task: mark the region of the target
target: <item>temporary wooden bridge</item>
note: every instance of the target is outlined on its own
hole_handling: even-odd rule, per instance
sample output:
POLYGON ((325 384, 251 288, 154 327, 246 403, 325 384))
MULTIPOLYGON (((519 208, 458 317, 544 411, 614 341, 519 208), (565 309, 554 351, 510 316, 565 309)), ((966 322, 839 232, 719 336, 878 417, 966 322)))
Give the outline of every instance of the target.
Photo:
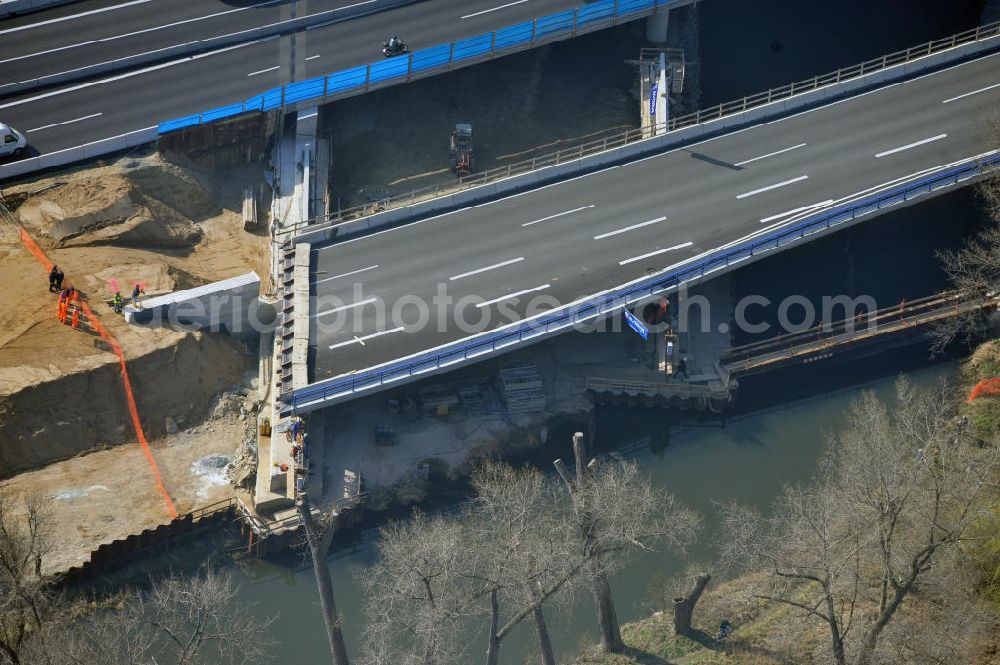
POLYGON ((993 292, 950 291, 913 301, 903 301, 899 304, 870 313, 863 313, 835 322, 823 323, 803 331, 788 334, 730 349, 721 359, 720 366, 727 378, 766 371, 792 364, 804 364, 830 357, 837 351, 893 335, 922 334, 931 324, 972 312, 995 310, 1000 302, 1000 296, 993 292))

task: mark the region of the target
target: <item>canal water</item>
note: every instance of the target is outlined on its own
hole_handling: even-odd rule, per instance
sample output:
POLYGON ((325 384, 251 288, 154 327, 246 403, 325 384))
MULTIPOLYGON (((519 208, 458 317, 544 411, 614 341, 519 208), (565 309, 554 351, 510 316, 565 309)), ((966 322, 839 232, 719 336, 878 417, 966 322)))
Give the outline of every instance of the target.
MULTIPOLYGON (((908 376, 918 385, 929 385, 955 374, 957 363, 950 361, 926 365, 926 353, 919 349, 894 353, 856 366, 842 366, 822 377, 803 372, 767 377, 745 386, 746 390, 775 396, 773 400, 756 400, 754 412, 737 415, 724 421, 670 428, 668 445, 659 453, 646 448, 630 454, 653 484, 673 492, 680 500, 704 514, 706 528, 697 545, 682 559, 661 551, 637 555, 611 580, 620 617, 625 622, 638 620, 663 607, 665 578, 683 571, 689 562, 711 561, 716 522, 713 501, 733 499, 765 508, 775 499, 784 484, 808 481, 814 470, 826 436, 836 431, 848 404, 867 388, 890 399, 899 367, 909 368, 908 376)), ((300 566, 292 569, 285 563, 257 562, 243 569, 242 599, 258 602, 257 614, 277 614, 272 637, 281 642, 280 663, 324 663, 328 650, 311 569, 300 566)), ((363 542, 356 550, 335 555, 329 562, 350 650, 357 654, 362 592, 354 576, 374 559, 374 542, 363 542)), ((564 612, 549 611, 547 616, 558 655, 565 658, 582 646, 595 644, 598 638, 591 599, 581 594, 564 612)), ((617 409, 598 413, 598 436, 606 443, 643 443, 664 434, 664 412, 617 409)), ((502 655, 504 665, 519 665, 536 661, 535 640, 530 622, 523 623, 505 642, 502 655)))
MULTIPOLYGON (((925 348, 890 351, 861 362, 776 373, 744 381, 736 409, 724 419, 682 423, 677 416, 654 410, 602 409, 596 415, 598 445, 603 449, 627 448, 652 483, 669 490, 705 516, 706 530, 698 545, 682 560, 660 551, 636 556, 611 580, 621 621, 639 620, 662 607, 664 581, 694 561, 711 561, 715 501, 733 499, 766 508, 786 483, 807 482, 814 470, 826 436, 836 431, 850 402, 867 389, 890 398, 895 379, 902 370, 917 384, 926 385, 956 375, 956 360, 930 362, 925 348)), ((700 77, 704 107, 975 26, 983 4, 977 1, 921 2, 898 0, 828 2, 792 0, 710 0, 700 4, 700 77)), ((808 296, 873 293, 882 305, 927 294, 944 285, 934 259, 934 248, 954 246, 980 223, 970 193, 940 198, 819 242, 811 249, 790 251, 740 272, 734 290, 738 295, 754 292, 783 296, 782 285, 791 281, 780 275, 796 274, 796 288, 808 296), (823 257, 834 262, 826 266, 816 263, 823 257), (798 280, 803 272, 816 278, 798 280)), ((261 616, 277 615, 270 636, 278 642, 277 663, 327 663, 329 658, 312 571, 291 558, 278 562, 256 562, 239 568, 242 601, 256 603, 254 611, 261 616)), ((333 555, 329 562, 350 651, 357 655, 363 596, 355 574, 374 560, 374 543, 363 540, 355 549, 333 555)), ((562 612, 549 611, 548 617, 559 660, 564 660, 581 647, 597 643, 596 625, 590 597, 582 596, 562 612)), ((504 643, 502 662, 507 665, 538 662, 531 625, 525 622, 504 643)), ((571 428, 553 427, 552 437, 567 440, 571 428)))

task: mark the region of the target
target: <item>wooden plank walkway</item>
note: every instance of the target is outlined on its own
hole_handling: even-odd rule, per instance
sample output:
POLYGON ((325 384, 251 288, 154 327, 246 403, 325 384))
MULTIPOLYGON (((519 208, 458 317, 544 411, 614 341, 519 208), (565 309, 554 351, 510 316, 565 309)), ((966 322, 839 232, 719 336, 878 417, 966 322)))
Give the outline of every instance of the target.
POLYGON ((863 314, 831 323, 823 323, 804 331, 784 335, 731 349, 721 360, 722 368, 733 376, 769 369, 791 360, 803 359, 839 348, 869 341, 885 336, 916 332, 936 322, 977 310, 997 309, 1000 299, 996 294, 947 292, 910 302, 904 301, 897 305, 877 311, 867 316, 863 314))

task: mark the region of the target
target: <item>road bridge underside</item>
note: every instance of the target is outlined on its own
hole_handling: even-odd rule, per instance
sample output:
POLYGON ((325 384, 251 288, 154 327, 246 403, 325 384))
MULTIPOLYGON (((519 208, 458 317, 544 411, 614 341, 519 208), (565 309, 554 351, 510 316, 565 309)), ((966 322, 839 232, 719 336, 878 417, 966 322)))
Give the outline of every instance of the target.
POLYGON ((312 248, 313 301, 311 310, 314 381, 363 370, 470 336, 455 324, 455 309, 462 309, 465 320, 474 322, 488 314, 490 331, 511 321, 502 314, 524 317, 535 296, 548 296, 550 303, 566 304, 682 263, 751 236, 792 224, 813 213, 987 152, 986 119, 1000 101, 1000 54, 992 56, 708 141, 482 205, 460 210, 354 240, 312 248), (439 327, 434 297, 442 287, 452 300, 439 327), (430 321, 414 326, 418 310, 406 302, 430 305, 430 321), (464 309, 454 304, 465 297, 464 309), (395 306, 401 317, 390 316, 395 306))

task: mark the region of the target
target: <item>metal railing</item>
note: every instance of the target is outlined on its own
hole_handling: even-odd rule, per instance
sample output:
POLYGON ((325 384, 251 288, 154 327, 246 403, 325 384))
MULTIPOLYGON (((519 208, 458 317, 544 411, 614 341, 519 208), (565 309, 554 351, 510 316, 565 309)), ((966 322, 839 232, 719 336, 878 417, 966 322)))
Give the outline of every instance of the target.
POLYGON ((293 104, 318 100, 329 100, 359 94, 369 90, 433 75, 463 65, 528 48, 565 37, 589 32, 613 25, 623 19, 632 20, 658 11, 662 7, 685 4, 690 0, 599 0, 585 5, 464 39, 414 51, 407 54, 273 88, 241 101, 160 123, 157 130, 161 134, 250 112, 278 109, 293 104))
POLYGON ((1000 164, 1000 154, 994 153, 988 158, 967 163, 866 198, 860 201, 843 205, 790 226, 715 252, 692 263, 628 284, 541 316, 513 324, 504 330, 484 333, 443 346, 434 351, 416 355, 377 367, 321 381, 294 392, 285 407, 293 411, 432 371, 538 337, 559 331, 609 315, 632 303, 733 265, 765 252, 775 250, 803 238, 876 211, 983 174, 1000 164))
MULTIPOLYGON (((461 177, 452 183, 427 186, 330 213, 322 221, 308 220, 281 231, 283 235, 300 233, 306 230, 327 228, 391 209, 407 206, 523 174, 572 161, 644 140, 650 140, 650 129, 632 128, 600 139, 583 142, 569 148, 461 177)), ((830 85, 844 82, 964 44, 1000 36, 1000 21, 989 24, 866 61, 828 73, 683 115, 677 116, 654 126, 655 134, 664 129, 672 131, 715 120, 830 85)))
POLYGON ((908 302, 904 301, 873 313, 860 314, 831 324, 822 324, 797 333, 792 333, 731 349, 722 358, 722 365, 730 375, 744 375, 761 367, 770 367, 791 359, 821 353, 845 344, 851 344, 883 335, 915 330, 948 318, 956 317, 969 312, 997 308, 998 296, 984 291, 951 291, 908 302))

